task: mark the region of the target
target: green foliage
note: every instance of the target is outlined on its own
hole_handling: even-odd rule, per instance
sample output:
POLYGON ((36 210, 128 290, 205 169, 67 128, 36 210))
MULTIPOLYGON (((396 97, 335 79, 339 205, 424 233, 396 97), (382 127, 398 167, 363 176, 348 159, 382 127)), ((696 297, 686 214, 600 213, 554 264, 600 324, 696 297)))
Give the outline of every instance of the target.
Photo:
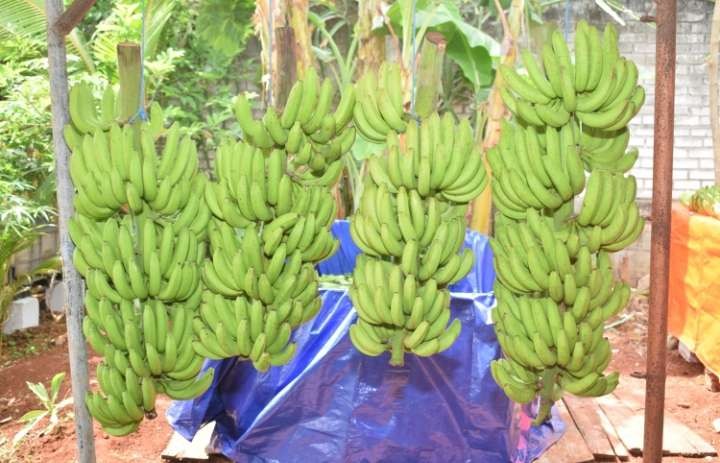
POLYGON ((1 34, 5 36, 12 35, 22 35, 36 37, 45 35, 46 25, 43 0, 4 0, 0 2, 0 28, 1 34))
POLYGON ((54 201, 51 182, 46 182, 52 172, 52 159, 50 147, 50 124, 49 97, 47 87, 46 61, 41 54, 43 50, 37 39, 21 37, 8 37, 0 47, 0 242, 9 234, 20 234, 40 221, 48 221, 54 213, 51 205, 54 201))
MULTIPOLYGON (((143 12, 137 2, 122 1, 116 3, 110 13, 96 25, 91 39, 93 56, 102 74, 112 81, 116 80, 116 48, 118 43, 130 41, 140 43, 141 37, 143 12)), ((166 0, 151 3, 145 13, 145 57, 147 65, 151 63, 157 52, 159 43, 163 30, 174 11, 177 3, 173 0, 166 0)))
POLYGON ((43 419, 48 418, 48 424, 41 433, 46 434, 52 432, 59 422, 61 410, 72 404, 72 398, 67 398, 58 402, 59 394, 62 383, 65 377, 65 372, 60 372, 53 376, 51 380, 49 392, 42 383, 34 383, 26 382, 27 386, 40 401, 43 408, 29 411, 18 420, 27 424, 13 437, 13 445, 19 444, 26 435, 40 423, 43 419))
MULTIPOLYGON (((45 41, 46 33, 46 28, 45 4, 44 0, 0 0, 0 40, 4 40, 8 37, 23 37, 37 39, 45 41)), ((68 36, 71 47, 82 60, 89 71, 95 72, 86 46, 75 29, 68 36)))
MULTIPOLYGON (((476 92, 492 84, 494 76, 492 58, 500 55, 500 46, 497 40, 466 21, 456 3, 450 0, 443 0, 438 2, 420 1, 416 4, 416 16, 415 20, 417 30, 424 28, 428 31, 434 31, 442 33, 447 42, 446 52, 449 59, 458 65, 464 76, 472 85, 476 92)), ((408 21, 406 17, 409 13, 403 6, 401 1, 392 6, 388 12, 389 17, 397 27, 404 27, 408 21)), ((419 40, 422 36, 416 38, 416 45, 419 49, 419 40)))
POLYGON ((251 0, 208 0, 201 2, 197 20, 198 39, 211 50, 223 57, 231 59, 238 55, 244 49, 248 37, 252 32, 252 25, 250 21, 255 9, 255 2, 251 0))

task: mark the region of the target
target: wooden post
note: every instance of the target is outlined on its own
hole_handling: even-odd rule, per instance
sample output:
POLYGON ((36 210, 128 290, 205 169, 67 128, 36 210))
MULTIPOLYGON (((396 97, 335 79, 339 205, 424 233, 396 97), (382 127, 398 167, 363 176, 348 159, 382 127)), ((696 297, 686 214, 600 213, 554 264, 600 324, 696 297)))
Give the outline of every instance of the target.
POLYGON ((421 48, 418 65, 417 87, 416 91, 415 108, 415 113, 421 118, 427 118, 436 108, 442 84, 442 73, 446 44, 443 34, 435 32, 428 32, 421 48))
POLYGON ((73 200, 74 190, 69 173, 69 149, 64 140, 63 129, 70 121, 68 109, 68 87, 65 36, 53 26, 63 12, 63 0, 46 0, 45 5, 48 27, 48 62, 52 115, 52 124, 53 144, 56 166, 60 250, 63 263, 63 282, 66 286, 66 301, 68 309, 66 322, 72 393, 74 402, 74 419, 79 463, 95 463, 95 452, 92 419, 85 405, 85 398, 89 388, 87 350, 82 330, 83 312, 83 285, 72 259, 74 247, 68 232, 68 222, 74 213, 73 200))
POLYGON ((677 14, 677 0, 663 0, 657 2, 656 17, 657 18, 655 64, 653 187, 652 195, 650 265, 650 292, 647 329, 646 380, 643 461, 647 463, 660 462, 662 458, 667 351, 668 295, 672 194, 674 131, 677 14))
POLYGON ((141 55, 140 46, 135 43, 125 42, 117 45, 119 88, 120 114, 120 120, 126 121, 136 114, 139 108, 140 100, 140 78, 142 70, 141 55))
POLYGON ((720 53, 720 2, 716 1, 712 17, 708 64, 709 86, 710 121, 712 134, 715 175, 715 182, 720 184, 720 111, 718 95, 720 91, 718 57, 720 53))

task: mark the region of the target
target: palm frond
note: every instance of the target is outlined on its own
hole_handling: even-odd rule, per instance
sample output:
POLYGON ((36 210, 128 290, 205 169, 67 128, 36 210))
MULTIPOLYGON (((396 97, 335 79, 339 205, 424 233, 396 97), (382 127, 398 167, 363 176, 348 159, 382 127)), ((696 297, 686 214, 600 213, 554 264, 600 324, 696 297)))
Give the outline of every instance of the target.
POLYGON ((46 32, 46 19, 44 7, 44 2, 41 0, 0 0, 0 30, 7 34, 27 36, 35 38, 39 38, 44 36, 46 32))
MULTIPOLYGON (((0 0, 0 37, 11 35, 35 38, 45 40, 47 24, 44 4, 44 0, 0 0)), ((95 68, 87 48, 75 30, 67 36, 72 49, 81 59, 90 72, 94 72, 95 68)))

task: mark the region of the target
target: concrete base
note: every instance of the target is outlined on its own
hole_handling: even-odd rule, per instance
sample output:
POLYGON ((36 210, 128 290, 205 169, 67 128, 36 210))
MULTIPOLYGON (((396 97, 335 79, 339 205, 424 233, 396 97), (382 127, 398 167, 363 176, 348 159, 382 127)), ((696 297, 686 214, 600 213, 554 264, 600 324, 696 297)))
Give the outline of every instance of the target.
POLYGON ((45 299, 46 304, 52 313, 57 314, 66 313, 66 288, 64 282, 56 280, 52 286, 47 289, 45 299))
POLYGON ((8 318, 2 326, 2 333, 8 335, 16 331, 38 326, 39 324, 39 303, 37 299, 33 297, 28 297, 16 300, 11 303, 9 310, 8 318))

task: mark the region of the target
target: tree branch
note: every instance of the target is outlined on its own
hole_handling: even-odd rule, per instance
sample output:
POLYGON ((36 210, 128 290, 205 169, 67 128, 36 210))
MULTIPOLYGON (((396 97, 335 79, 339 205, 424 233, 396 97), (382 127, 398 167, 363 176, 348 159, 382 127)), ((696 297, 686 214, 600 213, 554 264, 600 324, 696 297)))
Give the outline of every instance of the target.
POLYGON ((91 7, 95 4, 96 0, 75 0, 62 14, 53 25, 53 28, 63 37, 69 34, 83 19, 91 7))

